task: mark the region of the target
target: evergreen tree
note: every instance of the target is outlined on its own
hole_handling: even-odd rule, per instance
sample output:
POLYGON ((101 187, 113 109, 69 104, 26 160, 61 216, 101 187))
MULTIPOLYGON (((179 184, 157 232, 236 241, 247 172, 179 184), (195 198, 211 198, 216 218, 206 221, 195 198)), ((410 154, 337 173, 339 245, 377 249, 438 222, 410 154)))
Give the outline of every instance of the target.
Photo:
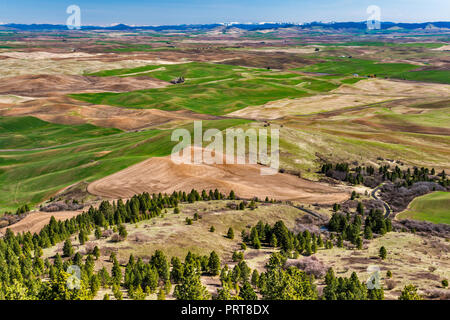
POLYGON ((257 270, 255 268, 252 273, 251 282, 252 285, 256 287, 259 281, 259 274, 257 270))
POLYGON ((369 239, 369 240, 373 238, 372 230, 370 226, 368 225, 366 225, 364 229, 364 237, 365 239, 369 239))
POLYGON ((178 283, 180 282, 183 275, 183 266, 179 258, 177 257, 172 257, 171 262, 172 268, 170 276, 172 282, 174 283, 178 283))
POLYGON ((160 288, 157 295, 157 300, 163 300, 167 299, 165 297, 165 290, 162 288, 160 288))
POLYGON ((196 270, 195 266, 192 264, 187 264, 184 269, 184 273, 180 283, 175 287, 174 296, 179 300, 206 300, 210 298, 210 296, 205 286, 203 286, 200 280, 200 277, 196 270))
POLYGON ((233 228, 230 227, 228 230, 227 234, 227 238, 232 239, 234 239, 234 232, 233 228))
POLYGON ((357 241, 357 249, 362 250, 363 248, 363 242, 362 238, 358 236, 356 243, 357 241))
POLYGON ((100 251, 98 247, 99 246, 95 246, 93 250, 93 254, 97 261, 99 259, 100 255, 100 251))
POLYGON ((128 234, 126 229, 124 225, 120 224, 122 225, 119 225, 118 229, 119 235, 123 240, 126 239, 126 238, 128 234))
POLYGON ((383 245, 379 250, 379 256, 382 260, 386 259, 387 255, 387 251, 385 247, 383 245))
POLYGON ((276 236, 273 232, 271 235, 270 241, 270 245, 275 248, 277 247, 278 243, 276 236))
POLYGON ((215 276, 215 275, 219 275, 220 269, 220 259, 218 255, 217 255, 215 251, 212 251, 209 257, 208 265, 209 269, 209 273, 215 276))
POLYGON ((423 299, 419 293, 417 291, 417 287, 411 284, 405 286, 400 295, 399 300, 421 300, 423 299))
POLYGON ((84 245, 88 239, 88 237, 85 231, 83 230, 84 229, 80 230, 78 238, 81 245, 84 245))
POLYGON ((116 258, 115 260, 114 258, 112 270, 111 271, 112 279, 115 284, 120 284, 122 280, 122 272, 119 264, 116 258))
POLYGON ((245 282, 239 291, 239 297, 243 299, 244 300, 258 300, 257 295, 249 282, 245 282))
POLYGON ((63 251, 64 256, 69 257, 70 257, 74 254, 74 250, 71 243, 70 239, 68 239, 64 242, 63 251))
POLYGON ((97 226, 95 230, 95 237, 97 240, 101 238, 102 237, 102 233, 100 227, 97 226))

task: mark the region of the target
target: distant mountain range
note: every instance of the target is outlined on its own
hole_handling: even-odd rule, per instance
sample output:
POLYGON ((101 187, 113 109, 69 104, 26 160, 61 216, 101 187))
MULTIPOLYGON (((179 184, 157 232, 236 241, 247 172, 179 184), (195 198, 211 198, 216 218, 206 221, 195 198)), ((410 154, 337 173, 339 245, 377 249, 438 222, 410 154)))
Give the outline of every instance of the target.
MULTIPOLYGON (((314 22, 302 24, 284 23, 269 23, 247 24, 233 23, 235 24, 197 24, 189 25, 185 24, 177 25, 149 26, 129 26, 124 24, 120 24, 112 26, 81 26, 82 30, 129 31, 143 30, 160 31, 207 31, 215 29, 219 27, 223 27, 225 31, 230 28, 235 28, 250 31, 254 31, 272 29, 290 28, 294 27, 302 29, 320 28, 327 29, 346 29, 363 30, 367 28, 366 20, 361 22, 332 22, 328 23, 314 22)), ((381 22, 381 29, 385 30, 393 28, 397 28, 409 30, 420 29, 450 29, 450 22, 440 21, 441 22, 407 23, 381 22)), ((39 24, 17 24, 12 23, 0 25, 0 30, 21 31, 61 31, 68 30, 67 25, 39 24)))

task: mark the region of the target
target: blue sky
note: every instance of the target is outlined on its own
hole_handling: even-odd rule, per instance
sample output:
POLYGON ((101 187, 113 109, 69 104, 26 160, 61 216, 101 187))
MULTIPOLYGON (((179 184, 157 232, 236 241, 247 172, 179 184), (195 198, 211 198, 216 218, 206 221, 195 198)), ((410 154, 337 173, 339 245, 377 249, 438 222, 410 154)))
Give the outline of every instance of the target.
POLYGON ((69 5, 76 4, 81 8, 81 21, 83 25, 108 25, 118 23, 123 23, 131 25, 149 25, 206 23, 227 22, 270 22, 274 21, 293 22, 328 21, 365 21, 369 15, 365 12, 368 5, 378 5, 381 9, 381 21, 405 22, 450 21, 450 0, 275 0, 228 0, 224 1, 208 0, 72 0, 0 0, 0 23, 41 23, 64 24, 68 16, 66 9, 69 5))

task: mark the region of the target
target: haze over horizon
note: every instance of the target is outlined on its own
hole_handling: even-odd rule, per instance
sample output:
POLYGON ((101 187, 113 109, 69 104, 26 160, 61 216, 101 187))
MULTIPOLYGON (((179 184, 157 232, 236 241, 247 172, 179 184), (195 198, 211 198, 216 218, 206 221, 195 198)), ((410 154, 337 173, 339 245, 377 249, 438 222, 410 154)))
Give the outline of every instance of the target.
POLYGON ((67 7, 74 4, 81 8, 81 17, 82 25, 92 25, 103 26, 119 24, 136 25, 142 26, 147 25, 200 24, 237 22, 242 23, 277 22, 286 22, 299 23, 317 21, 327 22, 336 21, 366 21, 370 15, 365 11, 369 5, 378 5, 381 10, 381 21, 400 22, 415 22, 450 21, 450 1, 444 0, 430 0, 425 3, 420 0, 398 0, 394 2, 386 0, 318 0, 314 1, 296 0, 281 0, 277 1, 259 0, 230 0, 226 1, 188 0, 143 1, 135 0, 124 1, 120 0, 79 0, 73 1, 43 0, 37 5, 33 0, 18 0, 13 2, 4 0, 0 0, 0 23, 41 24, 65 24, 69 15, 66 11, 67 7))

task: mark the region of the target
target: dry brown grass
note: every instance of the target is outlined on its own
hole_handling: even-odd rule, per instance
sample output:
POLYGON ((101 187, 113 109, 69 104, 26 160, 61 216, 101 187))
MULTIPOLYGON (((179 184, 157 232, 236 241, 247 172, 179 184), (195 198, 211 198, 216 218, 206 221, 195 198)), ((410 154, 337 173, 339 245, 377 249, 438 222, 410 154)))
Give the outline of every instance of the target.
POLYGON ((350 250, 335 248, 328 250, 321 250, 315 255, 318 259, 327 265, 331 266, 339 276, 350 276, 351 272, 356 271, 360 278, 364 281, 370 276, 366 269, 370 265, 374 265, 379 266, 381 270, 382 282, 385 288, 388 287, 391 289, 385 291, 385 297, 388 299, 397 299, 400 294, 401 289, 406 285, 412 283, 418 287, 423 292, 428 289, 437 288, 440 284, 440 280, 450 276, 450 245, 441 238, 434 238, 432 242, 424 242, 425 237, 409 233, 401 233, 391 232, 382 237, 373 240, 369 242, 366 249, 362 250, 350 250), (381 246, 385 246, 388 252, 386 261, 378 259, 378 251, 381 246), (389 280, 385 277, 387 270, 391 270, 393 277, 389 280), (431 245, 438 241, 445 249, 444 251, 441 246, 431 245), (434 267, 434 271, 430 271, 430 267, 434 267))

